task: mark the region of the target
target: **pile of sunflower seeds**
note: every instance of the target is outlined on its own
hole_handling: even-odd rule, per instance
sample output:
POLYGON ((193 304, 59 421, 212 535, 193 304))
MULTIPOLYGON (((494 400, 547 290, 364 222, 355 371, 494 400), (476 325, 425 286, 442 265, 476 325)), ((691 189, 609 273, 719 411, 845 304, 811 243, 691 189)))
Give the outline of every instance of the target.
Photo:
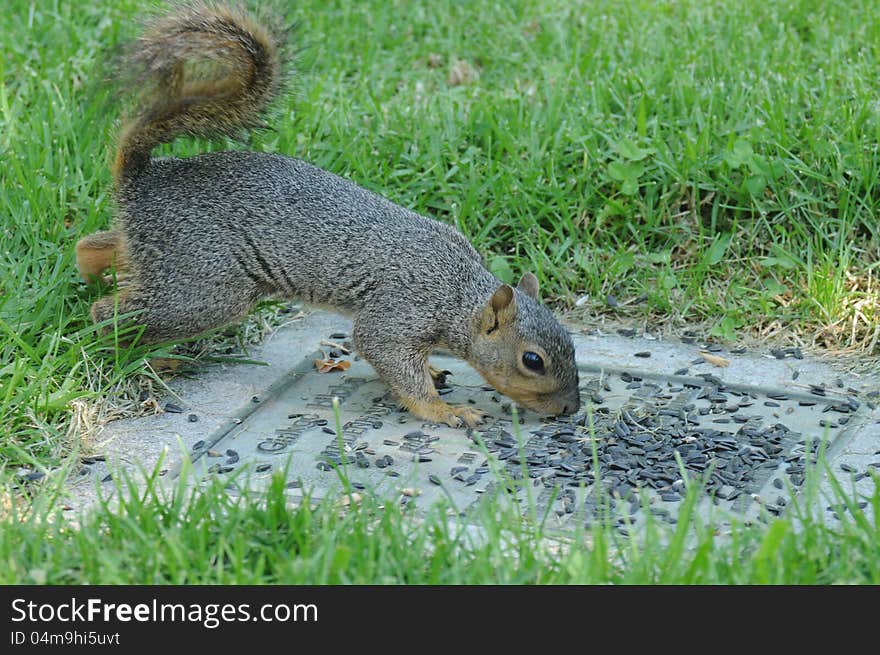
MULTIPOLYGON (((580 510, 589 522, 601 503, 613 511, 624 509, 635 520, 647 491, 659 508, 666 503, 680 503, 690 481, 699 481, 712 502, 740 512, 757 503, 773 516, 782 513, 789 501, 787 491, 803 485, 808 465, 815 464, 820 450, 860 407, 854 396, 825 401, 825 388, 810 389, 810 394, 764 396, 753 391, 727 388, 721 380, 709 373, 680 382, 654 381, 625 373, 613 376, 601 376, 588 381, 583 390, 589 402, 579 415, 557 418, 517 439, 513 431, 496 425, 482 433, 474 431, 471 438, 482 441, 495 460, 503 464, 503 477, 521 486, 527 478, 532 485, 554 491, 556 515, 573 514, 580 510), (815 429, 793 429, 784 422, 795 414, 800 427, 812 425, 815 429), (577 489, 591 492, 583 495, 579 508, 577 489)), ((488 460, 473 471, 461 468, 451 471, 452 478, 462 484, 476 484, 490 469, 488 460)), ((658 509, 655 513, 674 523, 676 512, 658 509)))

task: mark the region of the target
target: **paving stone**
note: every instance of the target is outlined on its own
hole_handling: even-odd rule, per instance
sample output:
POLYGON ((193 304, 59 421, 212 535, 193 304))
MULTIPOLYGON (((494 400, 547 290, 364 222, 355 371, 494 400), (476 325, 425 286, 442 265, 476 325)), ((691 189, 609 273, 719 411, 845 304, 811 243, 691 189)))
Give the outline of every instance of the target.
MULTIPOLYGON (((723 370, 693 358, 704 345, 600 335, 575 337, 581 380, 582 410, 575 416, 552 419, 524 411, 514 420, 510 400, 493 390, 466 364, 443 354, 431 358, 434 366, 449 371, 442 399, 452 404, 472 404, 489 413, 487 423, 471 431, 424 422, 401 409, 369 365, 354 358, 348 371, 316 372, 312 363, 321 339, 338 340, 351 332, 345 320, 319 313, 273 336, 261 353, 271 365, 258 372, 249 364, 204 373, 198 382, 182 382, 176 413, 108 424, 120 460, 137 459, 140 446, 146 467, 158 444, 182 443, 202 480, 247 469, 248 476, 233 477, 258 489, 277 471, 286 475, 292 500, 308 490, 314 499, 341 488, 338 472, 340 467, 358 490, 388 498, 403 496, 418 508, 446 497, 466 516, 497 491, 535 499, 537 514, 550 516, 558 527, 590 526, 604 507, 627 515, 627 522, 638 525, 647 515, 641 506, 652 505, 651 515, 673 522, 687 484, 700 479, 709 493, 697 509, 704 514, 718 508, 750 518, 785 512, 788 489, 798 490, 820 447, 846 477, 866 471, 880 436, 877 413, 862 400, 879 386, 876 378, 849 379, 818 362, 797 359, 798 381, 792 380, 791 357, 727 352, 731 365, 723 370), (334 399, 338 401, 341 433, 337 433, 334 399), (224 454, 224 460, 210 458, 209 452, 224 454), (832 381, 842 376, 842 387, 832 381)), ((172 479, 179 469, 183 454, 173 448, 166 454, 172 479)), ((867 486, 870 475, 854 483, 867 486)))

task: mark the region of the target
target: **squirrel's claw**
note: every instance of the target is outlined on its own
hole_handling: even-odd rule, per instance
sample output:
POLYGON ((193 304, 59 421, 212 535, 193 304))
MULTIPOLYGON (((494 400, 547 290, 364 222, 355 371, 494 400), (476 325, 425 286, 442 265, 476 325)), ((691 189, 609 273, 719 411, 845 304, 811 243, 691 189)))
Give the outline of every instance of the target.
POLYGON ((411 413, 420 418, 435 423, 442 423, 454 428, 463 427, 474 427, 485 419, 486 413, 469 405, 457 406, 451 406, 437 398, 428 401, 405 399, 401 402, 411 413))
POLYGON ((468 406, 450 406, 450 412, 456 423, 446 423, 454 427, 474 427, 483 422, 486 418, 487 414, 481 410, 468 406))
POLYGON ((442 388, 446 386, 446 378, 453 373, 448 370, 439 369, 429 364, 428 370, 435 388, 442 388))

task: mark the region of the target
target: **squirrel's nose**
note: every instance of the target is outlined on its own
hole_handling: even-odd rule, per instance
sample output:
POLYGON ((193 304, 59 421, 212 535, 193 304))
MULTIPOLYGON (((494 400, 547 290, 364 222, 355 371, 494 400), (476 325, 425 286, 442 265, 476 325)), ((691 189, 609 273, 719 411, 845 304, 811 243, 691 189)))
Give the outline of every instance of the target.
POLYGON ((569 400, 566 401, 563 408, 562 414, 574 414, 579 410, 580 406, 580 399, 578 390, 575 391, 569 400))

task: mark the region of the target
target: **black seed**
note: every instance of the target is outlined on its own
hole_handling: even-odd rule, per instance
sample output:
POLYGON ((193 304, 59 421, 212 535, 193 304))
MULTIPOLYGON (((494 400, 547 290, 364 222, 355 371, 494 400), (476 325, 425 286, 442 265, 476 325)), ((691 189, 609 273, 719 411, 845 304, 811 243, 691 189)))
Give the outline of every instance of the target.
POLYGON ((611 307, 617 307, 619 306, 619 302, 617 301, 616 297, 610 294, 606 296, 606 303, 611 307))
POLYGON ((331 465, 326 462, 321 461, 317 463, 316 468, 317 468, 322 471, 329 471, 333 469, 331 465))
POLYGON ((113 477, 112 473, 108 474, 100 481, 104 482, 107 482, 113 479, 113 477))
POLYGON ((197 415, 195 414, 189 414, 187 418, 189 422, 193 423, 198 421, 199 420, 197 415))
POLYGON ((344 333, 332 333, 329 338, 335 340, 346 339, 348 335, 344 333))
POLYGON ((856 473, 857 469, 851 465, 845 463, 840 465, 840 469, 846 472, 851 473, 856 473))
POLYGON ((194 450, 198 450, 204 448, 206 444, 204 440, 200 440, 193 444, 192 449, 194 450))
POLYGON ((650 358, 651 356, 651 352, 647 351, 643 351, 635 353, 634 352, 634 356, 640 358, 650 358))
POLYGON ((690 369, 686 368, 680 368, 674 372, 674 376, 675 375, 679 376, 688 375, 690 369))
POLYGON ((428 476, 429 481, 433 484, 440 486, 442 484, 441 481, 438 476, 437 476, 433 474, 428 476))
POLYGON ((179 406, 171 402, 165 404, 164 411, 171 413, 182 413, 183 409, 179 406))
POLYGON ((817 404, 815 401, 801 400, 798 401, 799 406, 803 406, 807 407, 814 406, 817 404))
POLYGON ((782 489, 784 488, 784 484, 781 479, 777 478, 773 480, 773 486, 777 488, 778 489, 782 489))

